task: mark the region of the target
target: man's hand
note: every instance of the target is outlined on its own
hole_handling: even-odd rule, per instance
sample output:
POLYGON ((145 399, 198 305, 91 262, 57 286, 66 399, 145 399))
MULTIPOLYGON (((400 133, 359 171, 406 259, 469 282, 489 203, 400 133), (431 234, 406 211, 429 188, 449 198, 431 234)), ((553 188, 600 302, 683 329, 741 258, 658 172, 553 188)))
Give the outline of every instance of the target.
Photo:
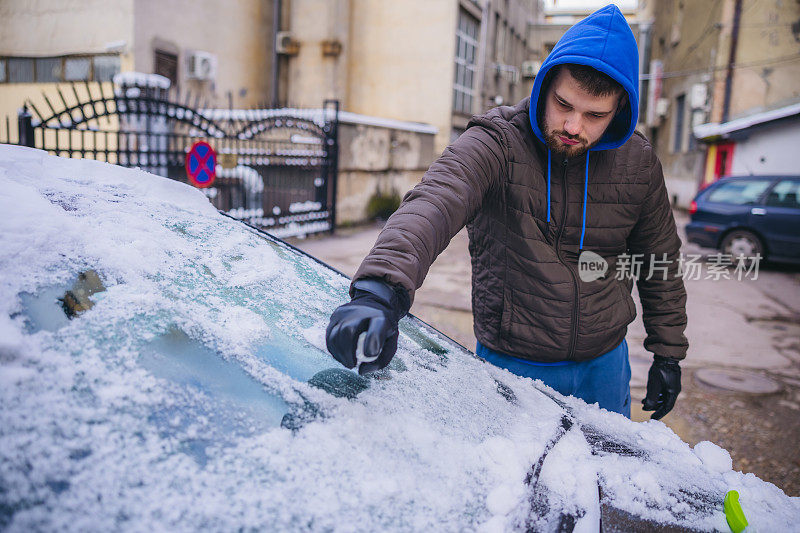
POLYGON ((647 391, 646 396, 643 401, 643 411, 655 411, 650 417, 657 420, 671 411, 674 406, 677 397, 681 390, 681 371, 677 360, 656 355, 648 374, 647 391))
POLYGON ((398 322, 408 312, 409 304, 405 289, 393 286, 376 279, 364 279, 354 282, 352 301, 339 307, 333 313, 326 331, 326 345, 333 357, 347 368, 353 368, 357 365, 356 352, 359 335, 364 334, 364 355, 368 358, 377 358, 373 361, 363 362, 358 367, 359 374, 363 374, 381 369, 388 365, 396 351, 398 338, 398 322))

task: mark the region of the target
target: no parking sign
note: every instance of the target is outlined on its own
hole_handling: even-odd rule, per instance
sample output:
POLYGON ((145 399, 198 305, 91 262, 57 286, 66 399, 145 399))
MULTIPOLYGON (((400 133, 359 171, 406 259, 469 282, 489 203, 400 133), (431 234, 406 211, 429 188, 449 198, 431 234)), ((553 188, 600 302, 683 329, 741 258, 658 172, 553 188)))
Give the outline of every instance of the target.
POLYGON ((186 156, 186 171, 190 183, 199 188, 205 188, 211 186, 214 182, 216 175, 216 164, 217 160, 216 153, 207 141, 197 141, 191 148, 186 156))

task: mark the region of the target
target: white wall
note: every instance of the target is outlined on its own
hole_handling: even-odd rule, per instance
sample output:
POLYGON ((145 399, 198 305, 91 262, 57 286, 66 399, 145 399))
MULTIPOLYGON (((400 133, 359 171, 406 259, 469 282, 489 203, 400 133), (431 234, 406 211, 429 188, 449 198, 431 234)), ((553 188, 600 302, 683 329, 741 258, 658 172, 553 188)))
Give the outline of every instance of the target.
POLYGON ((732 174, 736 175, 759 174, 800 174, 800 115, 777 123, 760 128, 746 139, 736 144, 732 169, 732 174))
POLYGON ((698 190, 698 185, 697 180, 684 179, 665 177, 665 184, 670 202, 677 207, 688 208, 698 190))

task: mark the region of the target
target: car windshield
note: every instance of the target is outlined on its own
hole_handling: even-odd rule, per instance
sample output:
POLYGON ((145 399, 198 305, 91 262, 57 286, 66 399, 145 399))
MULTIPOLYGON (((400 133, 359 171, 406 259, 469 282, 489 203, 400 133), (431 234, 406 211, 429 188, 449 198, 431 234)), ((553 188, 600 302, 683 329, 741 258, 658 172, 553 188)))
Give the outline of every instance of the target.
POLYGON ((769 186, 770 180, 736 180, 723 183, 711 190, 707 197, 707 201, 717 203, 744 205, 755 203, 769 186))
POLYGON ((638 424, 489 365, 412 316, 401 320, 398 354, 387 369, 364 378, 339 366, 325 351, 324 331, 331 311, 348 299, 349 279, 285 244, 214 210, 200 191, 178 182, 99 162, 56 158, 35 150, 0 146, 0 360, 0 528, 12 530, 438 530, 595 528, 601 520, 649 528, 661 524, 710 530, 726 528, 722 505, 726 492, 734 487, 748 503, 748 519, 768 530, 791 530, 800 507, 775 486, 733 470, 729 453, 709 442, 691 448, 660 422, 638 424))

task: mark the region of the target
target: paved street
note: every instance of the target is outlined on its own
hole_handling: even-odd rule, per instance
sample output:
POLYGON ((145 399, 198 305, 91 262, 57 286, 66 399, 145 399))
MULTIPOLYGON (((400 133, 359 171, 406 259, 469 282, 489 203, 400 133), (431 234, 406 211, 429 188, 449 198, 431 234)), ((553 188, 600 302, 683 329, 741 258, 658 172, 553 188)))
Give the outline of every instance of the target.
MULTIPOLYGON (((800 496, 800 461, 795 444, 800 438, 800 267, 761 264, 756 280, 753 272, 745 279, 708 279, 708 251, 685 244, 684 255, 704 253, 706 262, 699 279, 687 279, 689 355, 683 364, 683 391, 673 412, 664 418, 664 422, 690 444, 710 440, 728 449, 733 456, 735 469, 753 473, 779 486, 789 495, 800 496)), ((433 265, 423 287, 419 290, 411 312, 472 350, 475 346, 470 305, 470 269, 467 234, 463 229, 433 265)), ((299 247, 351 276, 377 239, 379 225, 340 230, 335 237, 318 237, 291 241, 299 247)), ((634 420, 645 421, 649 415, 640 410, 651 357, 641 346, 646 334, 640 316, 629 328, 627 337, 631 355, 634 420)), ((680 230, 687 221, 684 214, 675 212, 680 230)))

